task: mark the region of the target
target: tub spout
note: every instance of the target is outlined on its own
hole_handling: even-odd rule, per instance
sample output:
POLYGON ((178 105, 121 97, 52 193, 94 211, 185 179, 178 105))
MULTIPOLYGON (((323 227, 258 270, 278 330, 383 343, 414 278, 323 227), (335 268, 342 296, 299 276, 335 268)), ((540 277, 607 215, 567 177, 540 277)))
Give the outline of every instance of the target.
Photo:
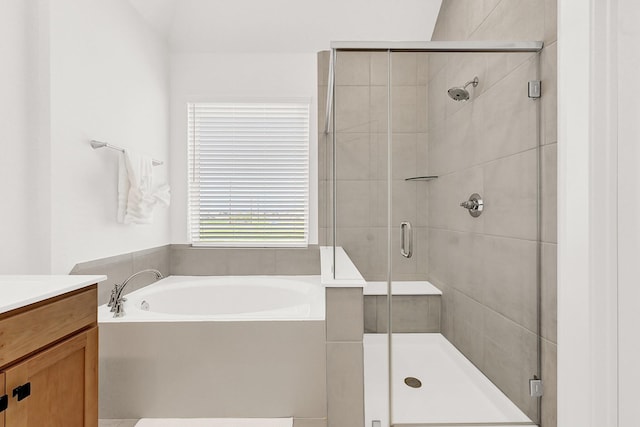
POLYGON ((127 278, 127 279, 120 284, 115 284, 112 292, 110 301, 108 305, 111 307, 111 312, 113 312, 115 317, 122 317, 125 313, 123 307, 123 302, 127 300, 121 296, 126 286, 130 280, 137 276, 141 274, 148 273, 153 273, 158 281, 164 277, 161 272, 155 269, 146 269, 135 273, 127 278))

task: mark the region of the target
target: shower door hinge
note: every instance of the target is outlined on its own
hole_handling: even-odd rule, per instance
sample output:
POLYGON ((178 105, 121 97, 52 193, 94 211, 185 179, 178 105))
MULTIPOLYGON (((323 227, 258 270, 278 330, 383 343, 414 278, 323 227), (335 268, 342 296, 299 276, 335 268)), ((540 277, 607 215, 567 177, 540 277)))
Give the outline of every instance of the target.
POLYGON ((542 397, 543 395, 543 381, 540 379, 530 379, 529 383, 530 387, 530 396, 533 397, 542 397))
POLYGON ((533 99, 537 99, 541 97, 541 81, 539 80, 533 80, 528 82, 528 97, 533 99))

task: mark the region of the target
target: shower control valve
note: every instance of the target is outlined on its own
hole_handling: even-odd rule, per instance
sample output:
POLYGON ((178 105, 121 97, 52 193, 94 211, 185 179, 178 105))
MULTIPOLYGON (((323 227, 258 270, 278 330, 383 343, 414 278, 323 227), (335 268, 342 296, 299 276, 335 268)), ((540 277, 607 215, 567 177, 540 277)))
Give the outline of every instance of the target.
POLYGON ((476 209, 478 205, 477 202, 473 201, 465 201, 461 203, 460 206, 466 208, 464 209, 468 209, 472 210, 476 209))
POLYGON ((460 206, 468 210, 470 215, 473 217, 477 217, 481 215, 482 211, 483 211, 484 205, 483 201, 480 195, 474 192, 469 198, 469 200, 461 202, 460 206))

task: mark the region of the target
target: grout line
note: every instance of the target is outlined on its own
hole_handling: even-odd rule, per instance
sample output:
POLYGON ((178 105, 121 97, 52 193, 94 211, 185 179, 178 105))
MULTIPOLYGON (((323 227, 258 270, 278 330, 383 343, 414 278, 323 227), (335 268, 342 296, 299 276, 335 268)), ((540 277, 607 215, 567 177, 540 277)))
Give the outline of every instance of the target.
POLYGON ((541 341, 545 342, 549 345, 552 345, 556 347, 558 346, 558 343, 554 341, 544 337, 545 336, 541 336, 541 341))
MULTIPOLYGON (((440 227, 429 226, 421 227, 435 230, 444 231, 455 233, 463 233, 472 234, 478 236, 484 236, 496 238, 500 238, 509 239, 534 243, 539 241, 535 239, 527 239, 509 236, 488 233, 484 233, 472 231, 460 230, 446 228, 440 227)), ((540 243, 550 245, 558 245, 557 241, 549 241, 541 240, 540 243)), ((347 228, 359 228, 357 227, 344 227, 347 228)), ((375 227, 365 227, 368 228, 377 228, 375 227)))
POLYGON ((539 148, 536 146, 524 150, 509 154, 504 155, 496 158, 479 163, 473 164, 467 167, 459 169, 454 171, 442 173, 438 173, 438 178, 442 178, 459 173, 472 170, 472 169, 489 166, 490 164, 516 156, 525 154, 531 151, 535 151, 539 148))
POLYGON ((489 18, 494 12, 502 2, 502 0, 501 0, 496 3, 496 5, 488 12, 487 12, 484 18, 468 36, 468 39, 476 33, 480 28, 489 18))
MULTIPOLYGON (((494 234, 477 232, 473 231, 459 230, 437 227, 431 226, 421 227, 424 228, 454 233, 458 233, 462 234, 463 233, 470 234, 476 236, 483 236, 495 238, 498 238, 514 240, 522 242, 535 243, 539 242, 535 239, 526 239, 515 237, 494 234)), ((546 242, 540 242, 543 243, 556 244, 558 243, 546 242)))
MULTIPOLYGON (((541 338, 541 335, 521 324, 507 316, 499 312, 473 297, 464 292, 453 285, 444 285, 451 288, 455 291, 459 293, 490 311, 491 311, 502 318, 506 320, 510 323, 517 326, 533 335, 538 338, 541 338)), ((443 294, 444 297, 444 291, 443 294)))

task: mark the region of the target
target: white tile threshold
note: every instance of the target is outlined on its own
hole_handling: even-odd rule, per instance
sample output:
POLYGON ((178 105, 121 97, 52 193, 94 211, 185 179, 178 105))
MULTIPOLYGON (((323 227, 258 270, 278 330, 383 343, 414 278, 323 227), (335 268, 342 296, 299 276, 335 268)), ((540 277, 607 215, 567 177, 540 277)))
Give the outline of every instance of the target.
MULTIPOLYGON (((457 425, 494 427, 536 426, 533 422, 440 333, 429 333, 411 334, 393 334, 393 378, 394 426, 429 427, 453 427, 457 425), (423 383, 421 388, 412 388, 403 383, 406 377, 416 377, 423 383)), ((388 409, 387 334, 364 334, 365 427, 371 427, 373 420, 381 420, 381 427, 387 427, 388 409)))
POLYGON ((206 418, 158 419, 145 418, 138 421, 135 427, 293 427, 293 418, 262 419, 254 418, 215 418, 204 419, 206 418))

